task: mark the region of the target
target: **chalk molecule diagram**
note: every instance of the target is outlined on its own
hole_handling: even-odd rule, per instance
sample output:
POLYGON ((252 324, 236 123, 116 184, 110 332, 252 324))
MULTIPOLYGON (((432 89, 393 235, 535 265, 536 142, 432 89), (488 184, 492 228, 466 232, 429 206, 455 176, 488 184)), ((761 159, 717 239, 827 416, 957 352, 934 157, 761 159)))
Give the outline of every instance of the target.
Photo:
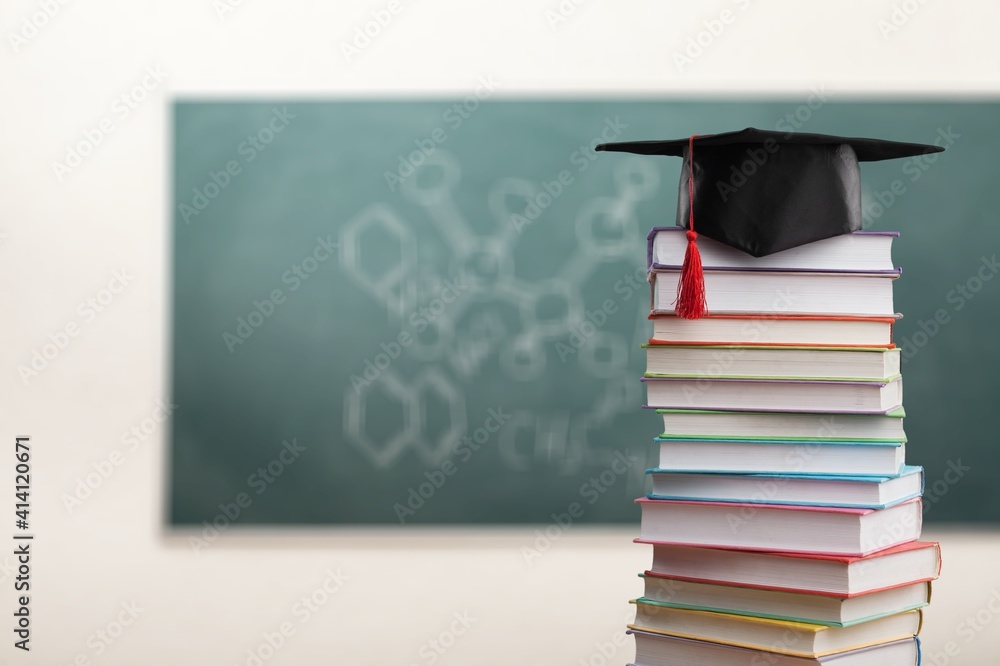
POLYGON ((463 395, 485 361, 496 353, 503 376, 514 382, 530 382, 552 367, 552 341, 566 341, 573 330, 589 333, 576 354, 581 370, 603 387, 592 404, 578 416, 590 425, 601 425, 642 403, 640 382, 628 368, 629 351, 644 340, 648 301, 638 297, 633 339, 587 322, 581 285, 604 261, 633 260, 646 241, 635 215, 636 204, 657 194, 661 175, 651 161, 636 158, 618 161, 613 173, 616 197, 598 196, 583 201, 575 216, 576 247, 554 276, 535 281, 524 281, 516 274, 512 251, 522 234, 507 204, 509 198, 529 201, 546 196, 538 183, 519 177, 503 177, 491 183, 487 199, 489 211, 497 223, 491 236, 473 232, 452 196, 460 181, 461 167, 456 156, 439 148, 400 185, 403 198, 421 208, 450 252, 449 276, 458 276, 467 292, 446 306, 439 298, 449 279, 418 259, 419 243, 411 227, 389 203, 373 203, 349 220, 340 232, 340 265, 352 282, 384 306, 390 330, 400 331, 421 307, 428 316, 420 318, 434 335, 415 337, 403 353, 422 366, 413 377, 404 378, 391 363, 380 364, 377 381, 344 388, 344 437, 378 468, 390 468, 408 450, 415 451, 426 465, 438 465, 450 455, 454 443, 466 433, 469 420, 463 395), (379 438, 368 433, 367 401, 372 390, 380 390, 403 406, 403 426, 398 432, 379 438), (390 241, 398 247, 399 262, 365 266, 362 244, 390 241), (457 326, 470 307, 500 301, 518 314, 520 326, 512 332, 499 314, 487 307, 470 318, 466 329, 457 326), (425 415, 430 394, 447 406, 449 427, 428 436, 425 415), (555 318, 538 317, 540 303, 554 298, 563 301, 562 315, 555 318), (438 178, 422 179, 421 170, 439 169, 438 178), (609 222, 617 227, 614 237, 599 233, 609 222))

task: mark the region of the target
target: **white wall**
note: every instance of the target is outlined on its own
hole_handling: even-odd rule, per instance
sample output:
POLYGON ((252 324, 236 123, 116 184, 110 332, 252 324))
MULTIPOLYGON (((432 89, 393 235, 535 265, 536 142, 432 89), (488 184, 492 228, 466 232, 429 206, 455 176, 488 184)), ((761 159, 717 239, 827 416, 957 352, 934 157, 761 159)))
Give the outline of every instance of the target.
MULTIPOLYGON (((497 78, 505 95, 616 91, 682 94, 803 93, 815 85, 844 94, 995 94, 1000 86, 997 2, 899 2, 897 30, 882 36, 878 21, 891 21, 894 3, 854 0, 820 4, 786 0, 683 3, 585 1, 553 28, 545 15, 558 1, 511 0, 486 7, 456 0, 404 0, 386 28, 349 63, 339 47, 376 11, 398 6, 385 0, 364 3, 246 0, 220 18, 215 8, 228 0, 16 1, 6 3, 0 72, 5 103, 0 135, 0 324, 3 328, 0 416, 4 442, 24 433, 33 438, 33 651, 27 656, 11 648, 11 581, 3 567, 2 655, 12 664, 118 664, 244 664, 265 633, 291 621, 296 632, 266 664, 430 664, 421 647, 452 625, 454 614, 468 611, 473 623, 436 664, 604 664, 596 644, 617 640, 648 551, 630 543, 631 530, 573 530, 529 566, 520 551, 533 540, 533 530, 418 532, 404 539, 369 530, 330 535, 227 533, 197 556, 182 537, 164 537, 161 525, 164 447, 161 432, 125 458, 84 504, 69 513, 60 498, 118 446, 121 433, 150 416, 165 392, 168 101, 179 94, 324 96, 346 93, 464 93, 483 74, 497 78), (72 321, 82 328, 39 375, 23 383, 15 368, 72 321), (51 164, 107 117, 112 131, 80 166, 60 180, 51 164), (350 577, 304 624, 292 606, 322 583, 328 568, 350 577), (77 304, 98 294, 121 268, 135 277, 92 322, 81 319, 77 304), (729 22, 694 61, 679 69, 673 56, 727 8, 729 22), (135 622, 98 655, 98 631, 114 623, 123 602, 142 608, 135 622), (140 83, 149 67, 165 72, 162 82, 147 77, 150 95, 124 118, 114 100, 140 83), (46 3, 58 9, 35 34, 16 46, 11 37, 46 3)), ((1000 536, 942 532, 947 562, 924 633, 929 652, 942 651, 949 640, 961 651, 949 664, 991 664, 1000 646, 995 626, 966 640, 965 615, 993 620, 989 601, 1000 580, 993 564, 1000 536)), ((608 663, 623 663, 633 656, 629 646, 615 650, 608 663)), ((4 479, 10 479, 11 454, 3 454, 4 479)))

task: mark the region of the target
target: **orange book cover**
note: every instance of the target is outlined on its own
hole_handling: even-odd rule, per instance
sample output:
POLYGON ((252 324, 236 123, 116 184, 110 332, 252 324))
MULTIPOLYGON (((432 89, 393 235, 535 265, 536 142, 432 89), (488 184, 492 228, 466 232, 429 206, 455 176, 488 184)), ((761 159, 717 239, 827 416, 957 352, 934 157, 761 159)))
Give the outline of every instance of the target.
MULTIPOLYGON (((788 315, 768 313, 746 315, 707 315, 698 321, 723 320, 740 320, 748 322, 758 322, 771 320, 784 321, 850 321, 888 324, 890 328, 889 342, 881 345, 875 344, 818 343, 786 342, 761 342, 753 340, 695 340, 687 341, 665 340, 652 337, 647 341, 651 345, 684 346, 742 346, 746 347, 763 346, 780 347, 787 346, 791 347, 868 348, 895 348, 892 338, 892 329, 898 317, 873 317, 830 315, 788 315)), ((665 319, 679 319, 676 314, 648 314, 648 320, 665 319)))

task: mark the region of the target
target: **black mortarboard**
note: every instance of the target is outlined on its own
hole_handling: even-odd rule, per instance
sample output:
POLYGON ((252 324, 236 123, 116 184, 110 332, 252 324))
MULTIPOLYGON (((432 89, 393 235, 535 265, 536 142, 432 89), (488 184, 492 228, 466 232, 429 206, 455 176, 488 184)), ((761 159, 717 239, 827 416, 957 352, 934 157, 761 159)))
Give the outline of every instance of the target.
MULTIPOLYGON (((676 140, 622 142, 597 145, 596 150, 683 157, 677 211, 677 225, 689 228, 689 249, 683 274, 700 276, 700 261, 694 241, 698 233, 757 257, 861 229, 862 218, 859 162, 892 159, 943 151, 939 146, 859 138, 759 130, 750 128, 741 131, 697 136, 676 140), (691 261, 699 267, 686 268, 691 261)), ((696 290, 684 308, 685 295, 679 294, 677 313, 695 318, 704 312, 703 287, 682 278, 678 285, 696 290)))

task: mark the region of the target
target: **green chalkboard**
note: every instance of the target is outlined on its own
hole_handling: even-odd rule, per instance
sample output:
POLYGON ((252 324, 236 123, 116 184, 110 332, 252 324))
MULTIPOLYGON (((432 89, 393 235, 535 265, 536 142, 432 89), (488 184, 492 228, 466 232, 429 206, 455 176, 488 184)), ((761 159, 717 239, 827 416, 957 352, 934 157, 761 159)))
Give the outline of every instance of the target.
POLYGON ((678 160, 592 153, 595 141, 686 137, 750 126, 945 144, 949 149, 935 160, 874 163, 863 165, 866 226, 903 232, 893 252, 904 274, 897 282, 898 341, 903 347, 908 462, 927 467, 927 520, 990 521, 1000 514, 993 478, 1000 465, 992 421, 1000 400, 996 338, 1000 299, 996 259, 1000 237, 995 161, 1000 151, 999 105, 985 102, 844 102, 813 96, 801 99, 731 102, 616 99, 507 101, 467 99, 348 101, 179 101, 173 107, 173 159, 172 422, 169 520, 174 525, 516 523, 637 521, 632 499, 643 492, 643 471, 655 458, 650 442, 660 429, 659 417, 640 408, 648 291, 642 280, 647 229, 674 222, 678 160))

